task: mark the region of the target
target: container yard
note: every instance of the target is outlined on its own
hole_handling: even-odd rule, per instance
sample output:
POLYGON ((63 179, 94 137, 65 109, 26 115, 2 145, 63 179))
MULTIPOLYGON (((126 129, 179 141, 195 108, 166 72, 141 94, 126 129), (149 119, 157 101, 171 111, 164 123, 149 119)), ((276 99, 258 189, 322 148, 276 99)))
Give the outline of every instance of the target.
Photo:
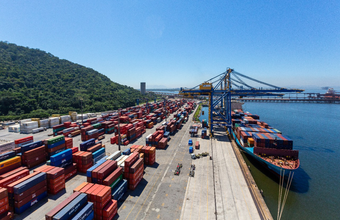
MULTIPOLYGON (((178 100, 128 108, 115 113, 85 119, 82 126, 72 121, 72 117, 57 116, 48 121, 51 127, 38 133, 21 134, 0 130, 1 137, 7 140, 5 147, 0 156, 0 219, 82 219, 182 219, 197 218, 210 219, 215 218, 272 219, 263 200, 249 188, 247 178, 240 166, 231 143, 225 135, 215 139, 209 139, 207 132, 191 120, 197 103, 178 100), (189 138, 193 142, 192 146, 188 146, 189 138), (117 143, 122 144, 119 152, 117 143)), ((46 122, 35 118, 38 125, 46 122)), ((24 125, 30 129, 34 126, 24 125)), ((73 114, 74 119, 79 117, 73 114)), ((30 132, 26 128, 25 133, 30 132)))

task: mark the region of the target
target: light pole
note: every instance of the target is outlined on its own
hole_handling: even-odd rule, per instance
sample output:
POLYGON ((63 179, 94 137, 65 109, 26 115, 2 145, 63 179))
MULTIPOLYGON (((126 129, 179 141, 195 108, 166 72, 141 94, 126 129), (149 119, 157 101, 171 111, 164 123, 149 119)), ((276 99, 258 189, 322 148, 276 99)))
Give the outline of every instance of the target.
POLYGON ((120 127, 120 109, 118 109, 118 150, 121 151, 121 142, 120 127))
POLYGON ((80 97, 81 105, 82 118, 82 122, 81 125, 83 125, 83 110, 82 103, 83 99, 84 98, 80 97))

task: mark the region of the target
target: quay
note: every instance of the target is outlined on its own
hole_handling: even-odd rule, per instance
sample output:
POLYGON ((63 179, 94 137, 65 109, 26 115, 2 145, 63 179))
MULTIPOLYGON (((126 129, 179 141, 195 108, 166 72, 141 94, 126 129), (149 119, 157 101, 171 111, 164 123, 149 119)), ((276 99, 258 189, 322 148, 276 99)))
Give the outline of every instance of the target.
POLYGON ((330 104, 328 103, 340 104, 340 99, 334 99, 314 98, 296 97, 285 98, 281 97, 277 97, 273 98, 274 97, 268 98, 254 98, 248 97, 246 98, 239 98, 236 100, 243 102, 267 102, 286 103, 325 103, 330 104))
MULTIPOLYGON (((152 166, 146 166, 144 176, 142 180, 134 191, 129 190, 118 204, 118 213, 114 219, 181 219, 185 220, 190 219, 273 219, 238 149, 228 137, 223 127, 215 129, 215 137, 201 140, 200 136, 190 138, 189 129, 193 123, 193 112, 186 123, 173 135, 166 149, 156 149, 156 163, 152 166), (190 155, 188 143, 189 139, 200 142, 200 149, 194 151, 195 154, 206 152, 210 155, 193 160, 190 155), (178 164, 182 164, 180 175, 173 175, 178 164), (195 165, 195 173, 193 177, 189 176, 191 165, 195 165)), ((15 219, 21 219, 40 220, 45 219, 45 214, 72 194, 74 189, 86 180, 86 175, 79 174, 67 181, 65 190, 55 195, 50 195, 42 201, 27 210, 23 214, 15 215, 15 219)), ((122 151, 133 145, 145 145, 145 137, 156 131, 155 127, 147 130, 145 134, 134 142, 126 146, 121 146, 122 151)), ((109 155, 118 150, 118 146, 109 144, 110 135, 106 134, 103 142, 106 146, 106 154, 109 155)), ((0 136, 7 139, 16 139, 28 135, 12 133, 2 130, 0 136)), ((35 140, 44 140, 51 131, 51 129, 33 135, 35 140)), ((75 147, 81 143, 80 135, 72 139, 75 147)))

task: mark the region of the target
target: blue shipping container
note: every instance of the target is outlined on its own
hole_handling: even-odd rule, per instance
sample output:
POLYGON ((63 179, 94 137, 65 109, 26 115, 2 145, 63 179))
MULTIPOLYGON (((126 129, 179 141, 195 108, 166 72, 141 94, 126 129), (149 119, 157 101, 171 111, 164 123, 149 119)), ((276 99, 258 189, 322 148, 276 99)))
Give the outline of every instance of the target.
POLYGON ((93 220, 94 218, 94 211, 92 211, 92 213, 84 220, 93 220))
POLYGON ((26 180, 15 186, 14 186, 13 190, 14 194, 19 194, 34 186, 43 181, 46 181, 46 173, 42 172, 26 180))
POLYGON ((72 219, 73 220, 85 219, 89 216, 90 216, 94 209, 93 207, 93 203, 92 202, 88 202, 88 203, 83 209, 78 212, 79 213, 75 215, 72 219))
POLYGON ((95 158, 93 158, 94 162, 95 163, 96 163, 104 157, 105 157, 105 153, 104 153, 100 155, 99 155, 95 158))
POLYGON ((41 146, 43 145, 43 142, 41 141, 37 141, 35 142, 31 142, 33 143, 26 144, 21 147, 21 152, 23 153, 25 152, 41 146))
POLYGON ((122 152, 123 155, 130 155, 131 151, 130 148, 127 149, 122 152))
POLYGON ((106 160, 102 158, 101 160, 97 162, 97 164, 89 168, 86 173, 87 177, 92 177, 92 171, 98 167, 106 161, 106 160))
POLYGON ((26 210, 46 197, 47 197, 47 191, 44 192, 24 205, 19 208, 15 207, 15 213, 20 214, 24 212, 26 210))
POLYGON ((127 180, 124 179, 120 181, 114 188, 113 190, 112 188, 112 198, 115 200, 119 201, 123 196, 127 190, 128 185, 127 184, 127 180))
POLYGON ((104 153, 105 153, 105 148, 102 148, 98 150, 93 153, 93 158, 95 158, 100 155, 104 153))
POLYGON ((52 156, 51 156, 50 160, 52 161, 50 162, 54 162, 62 160, 62 159, 68 157, 66 156, 71 156, 72 159, 72 149, 68 149, 66 150, 65 150, 59 153, 52 156))
POLYGON ((84 207, 87 203, 87 195, 84 193, 82 193, 78 196, 62 209, 54 216, 53 215, 53 220, 66 220, 71 218, 76 215, 76 213, 84 207))
POLYGON ((0 162, 16 156, 15 152, 13 151, 11 151, 0 155, 0 162))
POLYGON ((51 161, 51 165, 54 166, 61 166, 61 165, 70 161, 72 161, 72 155, 70 155, 66 157, 61 159, 62 160, 55 161, 51 161))
POLYGON ((91 139, 90 139, 86 141, 81 143, 80 145, 80 149, 81 151, 85 151, 90 147, 95 145, 95 139, 93 138, 91 139))

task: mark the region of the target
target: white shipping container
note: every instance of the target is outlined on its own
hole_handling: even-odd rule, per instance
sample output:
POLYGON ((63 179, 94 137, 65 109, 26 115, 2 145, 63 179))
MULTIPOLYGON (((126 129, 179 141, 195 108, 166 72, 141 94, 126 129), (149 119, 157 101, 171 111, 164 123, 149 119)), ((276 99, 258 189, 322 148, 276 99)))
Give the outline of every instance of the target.
POLYGON ((77 114, 77 120, 83 120, 81 119, 85 120, 88 119, 88 114, 77 114))
POLYGON ((54 126, 61 124, 60 123, 60 118, 58 117, 50 117, 49 120, 49 124, 51 128, 54 126))
POLYGON ((65 115, 60 117, 61 124, 62 124, 66 122, 71 122, 71 116, 69 115, 65 115))
POLYGON ((20 125, 25 122, 31 122, 31 119, 22 119, 24 120, 20 120, 19 123, 20 125))
POLYGON ((49 119, 42 119, 44 120, 40 120, 40 127, 49 128, 50 127, 49 123, 49 119))
POLYGON ((8 127, 8 131, 11 132, 20 133, 20 125, 18 124, 14 125, 8 127))

